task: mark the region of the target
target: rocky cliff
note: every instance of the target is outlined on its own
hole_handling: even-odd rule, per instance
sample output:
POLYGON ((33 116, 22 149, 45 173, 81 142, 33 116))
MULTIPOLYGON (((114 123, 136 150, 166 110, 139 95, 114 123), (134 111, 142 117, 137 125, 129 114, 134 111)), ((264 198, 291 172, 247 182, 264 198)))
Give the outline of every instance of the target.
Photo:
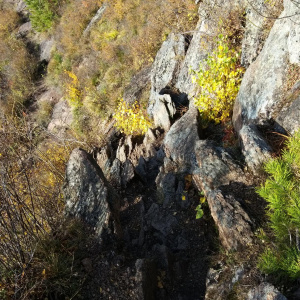
MULTIPOLYGON (((111 129, 104 145, 89 154, 81 149, 74 149, 67 166, 64 190, 66 216, 83 219, 98 236, 102 252, 93 262, 91 279, 86 287, 86 299, 254 299, 286 299, 278 290, 264 279, 253 264, 258 248, 254 231, 263 223, 265 203, 254 190, 260 179, 262 163, 272 156, 279 149, 272 141, 272 135, 293 133, 299 129, 300 14, 299 2, 284 0, 282 11, 268 23, 265 16, 268 12, 264 1, 251 2, 239 0, 219 1, 202 1, 199 5, 199 23, 190 33, 171 33, 162 44, 151 67, 141 71, 126 89, 124 99, 130 103, 133 95, 140 95, 147 85, 151 85, 147 111, 154 121, 154 129, 149 129, 145 136, 125 136, 111 129), (199 88, 191 79, 190 69, 197 70, 211 52, 219 29, 218 18, 220 14, 230 21, 236 13, 241 14, 243 34, 240 39, 242 63, 246 70, 235 102, 232 120, 236 135, 236 143, 229 146, 224 143, 224 134, 220 125, 203 126, 199 112, 193 103, 199 88), (230 264, 224 261, 219 249, 229 253, 235 253, 239 260, 230 264), (195 210, 199 209, 199 198, 206 199, 201 208, 205 215, 197 221, 195 210), (290 76, 292 67, 298 70, 295 76, 290 76), (100 295, 95 291, 101 286, 100 295)), ((68 106, 66 102, 57 102, 48 130, 58 127, 62 134, 71 122, 68 116, 68 106), (66 115, 66 122, 58 121, 66 115)), ((41 60, 48 60, 52 39, 41 42, 41 60)), ((88 35, 89 28, 98 20, 93 19, 83 34, 88 35)), ((101 7, 94 17, 99 19, 105 7, 101 7)), ((22 24, 20 32, 28 29, 22 24)))

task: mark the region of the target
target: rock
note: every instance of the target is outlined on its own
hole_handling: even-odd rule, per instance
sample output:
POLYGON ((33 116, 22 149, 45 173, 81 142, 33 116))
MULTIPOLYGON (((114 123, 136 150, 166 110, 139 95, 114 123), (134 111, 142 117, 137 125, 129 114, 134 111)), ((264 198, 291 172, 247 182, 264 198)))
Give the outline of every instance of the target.
POLYGON ((298 81, 294 86, 291 91, 290 90, 287 96, 286 95, 287 102, 284 106, 279 112, 277 117, 276 120, 285 130, 291 134, 294 134, 300 127, 300 81, 298 81))
POLYGON ((113 162, 108 175, 108 179, 112 186, 117 187, 115 188, 120 188, 121 186, 121 164, 120 160, 116 158, 113 162))
POLYGON ((168 174, 164 174, 164 176, 159 176, 156 178, 156 182, 158 189, 163 195, 164 199, 163 200, 163 206, 167 208, 168 204, 176 199, 175 197, 176 191, 176 179, 175 175, 171 173, 166 173, 168 174))
POLYGON ((48 131, 59 136, 60 137, 66 136, 66 132, 70 127, 73 121, 73 118, 72 111, 68 104, 66 100, 61 99, 53 108, 51 120, 48 126, 48 131))
POLYGON ((67 216, 76 217, 81 219, 92 227, 93 227, 97 235, 100 235, 102 231, 107 225, 110 218, 114 219, 116 227, 115 229, 117 233, 120 233, 120 229, 118 226, 118 214, 120 202, 118 197, 106 181, 100 168, 89 154, 83 150, 79 149, 72 150, 72 152, 66 168, 66 175, 65 184, 63 189, 65 202, 65 213, 67 216))
POLYGON ((289 0, 285 0, 284 5, 285 9, 278 19, 274 24, 262 50, 256 60, 249 66, 244 75, 234 107, 233 118, 234 127, 238 133, 244 124, 253 123, 260 124, 264 121, 276 117, 276 113, 279 106, 282 105, 283 98, 282 94, 284 85, 287 79, 287 67, 289 63, 300 64, 299 46, 300 36, 300 32, 298 24, 300 21, 300 8, 294 4, 289 0), (287 18, 284 17, 294 15, 293 17, 287 18))
POLYGON ((255 2, 255 5, 248 3, 245 11, 246 15, 245 17, 246 21, 246 25, 244 35, 243 33, 242 45, 241 64, 247 68, 257 57, 262 49, 265 39, 266 23, 271 21, 263 16, 274 15, 274 14, 266 4, 265 0, 259 0, 255 2))
POLYGON ((19 27, 17 35, 19 37, 24 37, 32 30, 32 26, 31 22, 27 22, 23 24, 19 27))
POLYGON ((139 176, 144 183, 148 182, 147 181, 147 168, 145 159, 141 156, 139 159, 139 161, 137 167, 136 166, 135 171, 139 176))
POLYGON ((155 296, 155 292, 157 285, 157 277, 156 279, 157 273, 155 263, 149 260, 143 259, 138 259, 135 264, 136 272, 135 276, 136 288, 135 286, 136 291, 135 293, 137 297, 136 299, 147 300, 152 300, 156 299, 155 296))
POLYGON ((229 185, 232 181, 248 183, 240 167, 236 164, 231 156, 223 149, 217 146, 212 142, 207 140, 196 142, 195 151, 199 168, 193 175, 193 180, 199 190, 203 190, 205 194, 211 213, 213 219, 218 229, 220 239, 223 246, 228 250, 237 250, 252 243, 252 222, 247 214, 243 209, 238 201, 231 195, 224 194, 219 190, 222 186, 229 185))
POLYGON ((127 185, 134 176, 134 168, 130 160, 126 160, 122 167, 121 176, 121 183, 123 187, 126 187, 127 185))
POLYGON ((206 198, 209 206, 212 217, 218 229, 219 235, 220 240, 223 246, 229 251, 242 249, 243 247, 251 245, 253 241, 252 222, 247 213, 243 209, 240 204, 235 198, 230 195, 225 195, 219 190, 214 190, 206 194, 206 198))
POLYGON ((91 20, 88 25, 83 32, 83 36, 86 37, 87 37, 90 32, 91 28, 101 19, 107 7, 107 5, 105 2, 97 11, 95 15, 91 20))
POLYGON ((212 52, 213 39, 211 39, 212 30, 212 26, 209 24, 209 20, 204 19, 200 18, 192 38, 188 34, 185 38, 189 43, 187 51, 184 60, 181 65, 179 70, 178 79, 175 85, 180 91, 188 94, 190 98, 196 94, 198 89, 197 84, 193 83, 191 78, 190 69, 195 70, 199 70, 200 63, 204 61, 207 57, 208 53, 212 52))
POLYGON ((243 266, 235 266, 231 268, 224 266, 223 267, 221 262, 219 265, 214 268, 210 268, 207 274, 206 281, 206 290, 205 299, 210 299, 219 300, 228 299, 231 292, 235 284, 243 278, 245 271, 243 266))
POLYGON ((170 129, 171 125, 171 121, 174 116, 176 112, 175 104, 172 101, 171 96, 166 94, 167 95, 158 95, 152 110, 154 122, 155 127, 160 127, 167 131, 170 129))
POLYGON ((166 156, 178 165, 178 170, 182 172, 192 173, 192 170, 197 167, 196 159, 194 149, 195 144, 199 139, 198 110, 192 106, 187 113, 173 124, 170 130, 166 135, 163 142, 163 145, 166 156))
POLYGON ((172 231, 173 229, 178 223, 177 219, 173 216, 163 212, 156 203, 153 203, 145 216, 145 221, 146 219, 147 224, 151 225, 153 228, 160 232, 165 236, 169 235, 172 231))
POLYGON ((134 101, 139 100, 143 94, 144 90, 147 89, 148 85, 150 86, 151 74, 152 65, 143 69, 137 74, 136 75, 132 77, 130 84, 126 87, 124 92, 123 99, 128 103, 133 105, 134 101))
POLYGON ((262 164, 270 158, 272 150, 270 146, 266 142, 259 132, 255 125, 244 125, 241 129, 239 133, 241 144, 242 151, 245 157, 245 161, 250 168, 254 174, 257 174, 261 168, 262 164))
POLYGON ((43 40, 40 44, 40 61, 44 61, 49 62, 51 57, 51 52, 54 45, 54 39, 45 39, 47 40, 43 40))
POLYGON ((28 12, 27 7, 25 1, 21 0, 15 2, 16 4, 16 12, 24 16, 24 17, 28 17, 29 15, 29 10, 28 12))
POLYGON ((97 163, 103 171, 105 173, 106 173, 105 170, 107 166, 107 162, 109 161, 110 163, 110 158, 109 147, 107 146, 103 147, 97 153, 97 163))
POLYGON ((117 150, 116 153, 116 158, 120 160, 123 164, 126 161, 127 157, 126 153, 125 148, 124 140, 122 139, 120 139, 119 145, 117 150))
POLYGON ((151 75, 151 89, 148 108, 148 112, 152 117, 153 113, 153 108, 155 104, 162 89, 168 86, 174 86, 182 59, 184 58, 185 52, 185 38, 182 34, 177 34, 171 33, 168 38, 162 45, 156 56, 155 60, 153 64, 151 75))
POLYGON ((230 184, 231 181, 247 183, 246 182, 245 176, 241 168, 235 161, 227 151, 221 147, 218 147, 215 142, 208 140, 202 140, 196 142, 195 149, 196 156, 199 169, 194 172, 194 177, 200 185, 202 190, 208 193, 209 192, 217 189, 221 186, 230 184))
POLYGON ((287 298, 283 295, 272 285, 268 283, 264 282, 258 286, 250 290, 248 293, 246 300, 287 300, 287 298))

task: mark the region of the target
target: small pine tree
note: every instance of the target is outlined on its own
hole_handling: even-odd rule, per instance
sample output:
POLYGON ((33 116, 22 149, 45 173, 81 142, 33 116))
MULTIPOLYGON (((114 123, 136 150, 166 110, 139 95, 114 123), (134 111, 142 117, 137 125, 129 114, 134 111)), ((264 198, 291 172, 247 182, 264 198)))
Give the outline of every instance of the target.
POLYGON ((264 184, 258 190, 259 195, 263 197, 268 203, 268 209, 267 213, 270 221, 270 227, 274 235, 274 240, 270 243, 265 251, 262 255, 259 262, 259 267, 268 274, 274 274, 281 278, 286 278, 295 279, 300 277, 300 248, 299 239, 300 217, 300 131, 292 137, 288 139, 287 147, 283 152, 282 157, 273 159, 267 162, 265 169, 269 175, 269 177, 264 184))

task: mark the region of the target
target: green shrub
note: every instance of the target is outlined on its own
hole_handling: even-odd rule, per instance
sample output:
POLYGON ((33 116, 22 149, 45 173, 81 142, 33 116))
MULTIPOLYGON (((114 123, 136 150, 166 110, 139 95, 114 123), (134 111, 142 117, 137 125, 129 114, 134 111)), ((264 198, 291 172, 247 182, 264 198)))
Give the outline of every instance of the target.
POLYGON ((270 222, 269 226, 274 236, 274 238, 260 258, 259 266, 266 274, 273 274, 281 278, 297 279, 300 275, 300 248, 299 239, 300 217, 300 131, 288 140, 286 150, 284 150, 281 158, 275 158, 266 163, 265 169, 269 175, 269 177, 264 184, 258 190, 259 195, 263 197, 268 203, 268 210, 267 212, 270 222))
POLYGON ((200 71, 192 71, 192 80, 198 84, 201 88, 200 96, 195 99, 195 104, 198 108, 203 118, 208 120, 212 120, 218 123, 230 117, 235 99, 237 95, 244 70, 238 66, 239 53, 232 49, 230 49, 226 36, 219 35, 219 37, 216 48, 212 55, 209 55, 205 62, 200 65, 200 71))
POLYGON ((33 28, 40 32, 46 31, 52 27, 56 14, 55 10, 57 5, 58 5, 58 0, 51 1, 49 0, 25 0, 27 6, 31 14, 30 13, 30 18, 33 28))

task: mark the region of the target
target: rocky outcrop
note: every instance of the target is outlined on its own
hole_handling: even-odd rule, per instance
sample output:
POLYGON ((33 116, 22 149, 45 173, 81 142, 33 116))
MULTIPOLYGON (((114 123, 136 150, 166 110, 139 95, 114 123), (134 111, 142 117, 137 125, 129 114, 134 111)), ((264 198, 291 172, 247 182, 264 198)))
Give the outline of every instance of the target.
POLYGON ((168 38, 162 45, 156 56, 152 69, 151 74, 151 89, 149 101, 148 112, 152 117, 153 113, 153 108, 160 95, 162 90, 168 86, 171 87, 175 85, 176 79, 178 75, 180 65, 185 55, 185 37, 180 34, 170 34, 168 38))
POLYGON ((171 125, 171 121, 174 116, 176 112, 175 104, 173 103, 171 98, 170 95, 166 94, 165 95, 161 95, 157 96, 157 98, 152 110, 154 123, 155 126, 163 128, 166 132, 170 129, 171 125))
POLYGON ((228 185, 232 182, 238 182, 248 183, 241 168, 237 165, 232 157, 224 149, 216 146, 213 142, 207 141, 197 141, 195 151, 199 169, 194 172, 193 177, 195 183, 199 189, 204 191, 211 213, 219 232, 219 237, 223 246, 229 250, 236 250, 252 243, 253 234, 252 231, 252 222, 249 217, 235 197, 227 194, 221 191, 221 187, 228 185))
POLYGON ((294 134, 300 127, 300 81, 298 81, 288 93, 285 97, 286 101, 286 102, 283 107, 278 113, 276 120, 277 123, 282 126, 285 130, 291 134, 294 134))
POLYGON ((118 215, 119 209, 119 197, 112 189, 107 182, 100 168, 87 152, 80 149, 74 149, 68 162, 66 170, 66 178, 64 188, 65 212, 67 216, 76 217, 81 219, 92 227, 99 236, 102 232, 103 228, 107 227, 110 218, 114 219, 116 232, 120 234, 118 215))
POLYGON ((295 5, 292 1, 288 0, 285 3, 285 9, 273 26, 269 35, 261 52, 255 61, 249 66, 244 75, 234 109, 233 120, 235 128, 238 132, 242 128, 243 124, 252 123, 260 123, 275 117, 276 110, 283 100, 282 87, 286 83, 288 64, 300 64, 299 49, 300 33, 298 24, 300 20, 299 13, 299 7, 295 5))
POLYGON ((245 157, 245 161, 252 171, 253 173, 257 174, 261 170, 263 162, 264 162, 271 157, 272 149, 267 143, 262 136, 255 125, 244 125, 241 129, 239 133, 240 140, 241 142, 241 146, 243 153, 245 157))
POLYGON ((194 146, 199 139, 199 134, 201 130, 199 126, 198 117, 199 114, 197 109, 193 106, 185 115, 175 122, 165 137, 163 143, 164 150, 166 154, 167 158, 174 162, 177 166, 177 172, 185 172, 192 173, 192 170, 197 167, 194 149, 194 146))

